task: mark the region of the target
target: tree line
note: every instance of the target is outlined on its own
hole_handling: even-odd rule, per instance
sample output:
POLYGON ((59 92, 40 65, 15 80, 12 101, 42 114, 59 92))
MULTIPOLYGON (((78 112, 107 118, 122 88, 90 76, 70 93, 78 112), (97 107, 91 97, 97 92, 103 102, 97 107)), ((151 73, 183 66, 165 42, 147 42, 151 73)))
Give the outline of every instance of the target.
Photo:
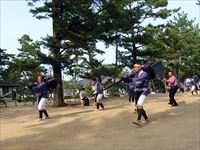
POLYGON ((2 47, 0 50, 0 80, 9 80, 25 84, 34 81, 37 75, 41 74, 46 74, 48 70, 42 65, 51 65, 53 74, 58 80, 58 85, 54 93, 54 106, 61 106, 64 102, 63 98, 62 71, 67 75, 88 79, 92 77, 98 77, 100 80, 102 76, 112 77, 114 81, 125 74, 124 67, 132 68, 132 65, 137 62, 144 63, 149 60, 161 61, 169 69, 169 64, 173 64, 173 68, 177 74, 180 81, 187 77, 195 74, 200 75, 200 29, 198 25, 193 22, 196 20, 190 20, 187 16, 180 8, 174 9, 167 9, 168 0, 83 0, 75 1, 67 0, 29 0, 27 3, 34 18, 42 20, 47 19, 52 19, 52 27, 53 35, 48 35, 40 40, 34 41, 29 35, 25 34, 19 38, 20 47, 18 48, 19 54, 15 55, 9 54, 2 47), (113 46, 115 47, 115 63, 111 64, 103 64, 104 59, 97 59, 97 55, 105 54, 105 50, 96 48, 99 42, 103 42, 106 48, 113 46), (48 51, 44 54, 43 50, 48 51), (36 3, 40 3, 39 7, 36 3))

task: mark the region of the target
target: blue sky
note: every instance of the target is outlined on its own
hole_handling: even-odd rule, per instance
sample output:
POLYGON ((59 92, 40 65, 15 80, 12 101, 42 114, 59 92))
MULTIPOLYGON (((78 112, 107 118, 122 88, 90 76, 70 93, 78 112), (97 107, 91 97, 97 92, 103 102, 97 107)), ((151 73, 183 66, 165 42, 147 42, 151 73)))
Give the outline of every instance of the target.
MULTIPOLYGON (((29 34, 32 39, 36 40, 40 40, 41 37, 45 37, 47 34, 52 35, 52 24, 51 20, 39 20, 33 17, 31 13, 29 13, 29 11, 30 7, 27 6, 27 2, 24 0, 0 0, 0 47, 3 49, 7 49, 7 53, 11 53, 16 54, 17 50, 20 46, 18 42, 18 39, 24 34, 29 34)), ((183 11, 188 14, 189 19, 193 19, 196 18, 195 24, 200 23, 200 6, 196 5, 197 0, 169 0, 169 3, 168 8, 176 8, 181 7, 181 12, 183 11)), ((103 56, 97 56, 101 59, 105 59, 105 63, 112 63, 115 61, 114 48, 110 47, 103 56)), ((98 47, 102 49, 105 49, 104 44, 100 43, 99 42, 98 47)))

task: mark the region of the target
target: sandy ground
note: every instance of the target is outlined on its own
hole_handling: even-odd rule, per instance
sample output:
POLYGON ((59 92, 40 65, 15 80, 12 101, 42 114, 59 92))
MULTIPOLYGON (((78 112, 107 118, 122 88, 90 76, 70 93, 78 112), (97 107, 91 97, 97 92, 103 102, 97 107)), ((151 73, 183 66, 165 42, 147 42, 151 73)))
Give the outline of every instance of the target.
POLYGON ((47 109, 51 118, 47 120, 40 121, 37 119, 38 115, 36 106, 19 106, 15 107, 1 108, 1 117, 0 150, 19 150, 68 150, 89 149, 93 150, 98 149, 112 150, 117 149, 144 150, 200 150, 200 97, 196 95, 192 96, 188 93, 184 94, 178 93, 176 97, 179 107, 170 107, 168 104, 168 96, 163 94, 154 95, 150 95, 145 104, 145 108, 152 122, 146 126, 140 127, 134 126, 131 122, 135 120, 137 114, 132 114, 133 108, 127 101, 127 97, 121 98, 106 99, 104 102, 106 110, 97 112, 93 112, 93 107, 83 107, 79 105, 55 108, 50 106, 47 109))

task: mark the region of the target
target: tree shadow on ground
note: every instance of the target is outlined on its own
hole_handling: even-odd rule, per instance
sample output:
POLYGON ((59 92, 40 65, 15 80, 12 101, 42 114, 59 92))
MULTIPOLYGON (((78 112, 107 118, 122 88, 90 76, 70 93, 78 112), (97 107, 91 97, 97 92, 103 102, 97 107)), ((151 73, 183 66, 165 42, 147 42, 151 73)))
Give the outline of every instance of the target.
MULTIPOLYGON (((2 149, 38 149, 36 150, 45 149, 89 149, 141 149, 145 150, 154 149, 160 149, 164 147, 170 149, 183 149, 188 147, 192 148, 196 148, 193 142, 189 142, 181 145, 182 141, 183 141, 180 136, 185 132, 191 132, 190 128, 183 129, 174 133, 171 132, 171 128, 175 128, 177 129, 186 126, 185 124, 180 124, 176 127, 174 127, 174 120, 181 120, 183 116, 192 117, 198 121, 198 114, 194 115, 195 114, 189 114, 190 110, 194 110, 199 104, 199 102, 195 102, 187 104, 183 101, 181 101, 179 106, 172 109, 165 110, 161 112, 153 113, 152 112, 149 116, 153 122, 148 125, 141 128, 137 128, 131 124, 131 120, 135 120, 130 114, 127 109, 123 110, 123 108, 120 112, 114 113, 114 110, 122 107, 127 104, 119 103, 112 107, 110 105, 107 110, 100 112, 96 113, 92 113, 93 110, 87 110, 70 113, 56 116, 51 119, 35 125, 27 125, 25 129, 31 131, 31 134, 11 138, 1 141, 1 145, 2 149), (59 121, 66 117, 72 118, 69 121, 60 123, 55 126, 45 126, 46 124, 49 125, 54 124, 59 121), (111 115, 107 115, 106 111, 111 113, 111 115), (177 140, 173 140, 174 137, 177 140), (166 145, 167 142, 170 145, 166 145)), ((185 121, 188 127, 194 125, 193 122, 185 121)), ((112 100, 107 103, 112 104, 112 100)), ((199 113, 196 109, 197 113, 199 113)))

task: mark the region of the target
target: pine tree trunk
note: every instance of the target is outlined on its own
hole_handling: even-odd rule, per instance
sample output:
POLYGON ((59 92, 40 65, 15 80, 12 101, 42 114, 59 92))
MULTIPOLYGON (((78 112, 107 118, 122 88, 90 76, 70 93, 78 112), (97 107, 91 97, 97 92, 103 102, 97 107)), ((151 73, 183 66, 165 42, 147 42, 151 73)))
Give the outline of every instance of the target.
POLYGON ((55 61, 52 65, 53 69, 53 76, 57 79, 58 83, 56 89, 54 90, 53 105, 55 106, 59 106, 64 105, 63 93, 62 84, 62 73, 61 62, 59 62, 60 58, 61 58, 60 49, 60 44, 62 40, 61 35, 58 33, 56 28, 62 20, 63 10, 62 0, 58 1, 57 0, 53 0, 52 2, 54 6, 53 17, 53 28, 54 46, 52 48, 53 51, 52 52, 55 59, 55 61), (60 4, 60 8, 56 7, 57 5, 55 4, 59 3, 60 4))
POLYGON ((181 70, 180 69, 182 58, 181 53, 180 53, 178 66, 178 70, 177 79, 179 83, 180 81, 180 76, 181 70))
POLYGON ((53 75, 58 81, 58 83, 56 89, 54 90, 53 105, 56 106, 60 106, 64 105, 63 92, 62 85, 62 81, 61 68, 61 64, 54 64, 53 67, 53 75))
MULTIPOLYGON (((118 46, 118 42, 116 39, 116 44, 115 55, 116 59, 115 60, 115 67, 117 71, 118 68, 118 55, 119 51, 118 46)), ((114 89, 111 94, 112 95, 114 96, 117 95, 118 91, 117 93, 114 92, 118 89, 116 84, 113 88, 114 88, 114 89)), ((114 84, 116 82, 116 78, 118 77, 114 76, 114 84)))

